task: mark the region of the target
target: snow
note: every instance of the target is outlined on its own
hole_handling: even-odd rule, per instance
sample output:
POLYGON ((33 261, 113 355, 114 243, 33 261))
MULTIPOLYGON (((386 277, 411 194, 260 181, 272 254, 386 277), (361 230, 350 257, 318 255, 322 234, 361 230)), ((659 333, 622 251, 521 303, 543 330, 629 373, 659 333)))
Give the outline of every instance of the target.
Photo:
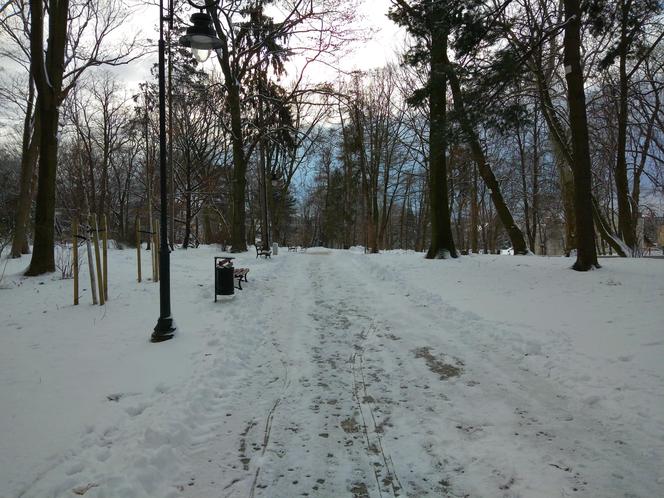
MULTIPOLYGON (((250 269, 248 281, 233 299, 213 303, 213 246, 171 254, 173 313, 179 329, 175 340, 154 345, 147 341, 158 317, 158 284, 135 281, 135 250, 114 250, 109 253, 109 300, 105 307, 91 306, 88 291, 82 289, 81 306, 72 306, 72 282, 59 280, 56 275, 26 279, 19 276, 28 260, 9 260, 0 292, 0 497, 122 497, 313 496, 590 496, 664 497, 664 265, 657 259, 601 259, 602 269, 582 274, 569 270, 571 259, 480 255, 433 261, 407 250, 368 255, 360 247, 348 252, 315 247, 298 253, 284 251, 270 260, 254 259, 253 251, 237 256, 235 264, 250 269)), ((149 274, 149 253, 143 252, 143 275, 149 274)), ((80 287, 87 289, 89 281, 84 273, 80 287)))

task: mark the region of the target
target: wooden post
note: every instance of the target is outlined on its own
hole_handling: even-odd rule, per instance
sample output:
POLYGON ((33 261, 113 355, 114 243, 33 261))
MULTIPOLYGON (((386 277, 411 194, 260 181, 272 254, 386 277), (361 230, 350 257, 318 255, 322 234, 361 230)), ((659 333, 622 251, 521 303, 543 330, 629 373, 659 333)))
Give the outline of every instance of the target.
POLYGON ((95 260, 97 272, 97 276, 99 295, 99 305, 105 305, 104 292, 103 273, 102 271, 98 229, 97 216, 93 214, 93 241, 95 253, 95 260))
POLYGON ((103 214, 103 229, 102 240, 103 262, 103 278, 104 300, 108 302, 108 262, 107 258, 108 242, 108 229, 107 216, 103 214))
POLYGON ((92 256, 92 250, 90 236, 91 238, 91 214, 88 218, 89 227, 86 233, 86 248, 88 263, 88 268, 90 279, 90 283, 93 302, 94 306, 98 304, 98 301, 96 288, 95 269, 92 256))
POLYGON ((78 222, 74 218, 72 226, 72 240, 73 244, 72 248, 73 254, 73 266, 74 288, 74 306, 79 305, 79 279, 78 256, 78 222))
POLYGON ((140 219, 137 215, 136 220, 136 236, 137 258, 137 280, 139 283, 142 281, 141 268, 141 244, 140 223, 140 219))

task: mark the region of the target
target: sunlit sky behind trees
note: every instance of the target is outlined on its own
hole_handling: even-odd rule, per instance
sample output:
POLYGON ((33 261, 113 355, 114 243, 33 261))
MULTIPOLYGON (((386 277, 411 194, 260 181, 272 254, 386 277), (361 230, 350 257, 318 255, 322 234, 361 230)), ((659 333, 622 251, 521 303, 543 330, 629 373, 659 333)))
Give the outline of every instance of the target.
MULTIPOLYGON (((407 35, 404 29, 388 19, 387 14, 391 4, 391 0, 355 0, 358 5, 354 22, 349 27, 355 32, 343 51, 327 54, 323 62, 312 64, 305 72, 305 78, 312 82, 321 82, 335 79, 342 72, 371 69, 381 67, 388 63, 398 61, 399 55, 404 50, 407 35)), ((151 1, 148 6, 145 1, 131 0, 125 3, 131 10, 130 20, 124 28, 112 34, 106 44, 111 44, 135 37, 144 47, 144 55, 128 64, 115 67, 104 66, 90 69, 88 76, 104 72, 110 73, 130 93, 136 90, 140 83, 155 80, 157 74, 151 75, 152 70, 156 71, 157 58, 158 18, 159 13, 157 4, 151 1)), ((5 104, 0 111, 0 142, 14 142, 15 127, 20 125, 23 113, 5 104)), ((11 61, 6 59, 0 65, 0 77, 10 80, 15 74, 23 74, 24 70, 11 61)), ((288 73, 283 77, 287 80, 298 76, 304 58, 295 55, 287 63, 288 73)), ((175 14, 187 23, 193 10, 186 2, 176 1, 175 14)), ((211 57, 202 67, 208 73, 221 73, 217 60, 211 57)))
MULTIPOLYGON (((320 81, 335 78, 337 70, 343 71, 364 70, 383 66, 387 63, 397 61, 399 52, 403 51, 406 35, 405 30, 387 18, 391 0, 357 0, 359 7, 352 27, 356 32, 355 40, 349 42, 347 48, 343 53, 329 54, 326 63, 319 63, 307 69, 307 78, 313 81, 320 81)), ((156 41, 158 37, 157 25, 158 8, 153 5, 147 6, 142 2, 133 2, 136 12, 123 34, 128 35, 137 35, 148 40, 148 45, 154 46, 154 51, 129 65, 111 69, 130 89, 142 82, 150 79, 150 72, 157 60, 156 41)), ((219 71, 218 61, 211 57, 204 65, 205 70, 210 72, 219 71)), ((297 65, 302 63, 301 58, 296 57, 288 63, 292 66, 286 78, 295 76, 297 65)), ((188 5, 179 7, 176 14, 187 20, 192 10, 188 5)))

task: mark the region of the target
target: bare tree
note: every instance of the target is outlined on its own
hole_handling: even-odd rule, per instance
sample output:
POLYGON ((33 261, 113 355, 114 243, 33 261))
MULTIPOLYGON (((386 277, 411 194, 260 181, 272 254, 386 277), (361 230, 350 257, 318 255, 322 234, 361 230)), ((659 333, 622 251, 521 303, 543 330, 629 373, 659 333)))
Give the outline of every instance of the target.
POLYGON ((48 5, 46 12, 42 1, 31 0, 29 4, 22 2, 13 3, 13 19, 20 19, 22 27, 12 39, 26 57, 23 66, 29 72, 30 86, 34 80, 34 92, 28 91, 28 102, 37 99, 34 108, 28 104, 25 121, 34 125, 24 127, 24 153, 20 200, 17 223, 19 233, 15 240, 17 249, 23 244, 24 235, 20 231, 26 226, 31 196, 29 179, 35 164, 34 158, 39 154, 39 178, 37 186, 37 207, 35 225, 35 249, 28 272, 31 276, 53 270, 53 231, 55 180, 57 169, 57 139, 59 109, 61 104, 88 68, 103 65, 115 65, 126 64, 140 55, 136 38, 115 41, 113 48, 108 48, 108 40, 123 24, 128 14, 127 8, 119 0, 105 0, 101 2, 90 0, 59 1, 48 5))
POLYGON ((347 38, 348 34, 345 30, 352 11, 351 4, 344 0, 311 1, 299 0, 281 2, 279 19, 273 19, 266 12, 267 1, 232 0, 221 5, 220 10, 209 8, 217 35, 222 42, 222 48, 216 52, 224 77, 226 104, 230 120, 229 128, 232 140, 233 159, 232 222, 232 251, 237 252, 246 251, 245 205, 246 175, 250 158, 258 142, 247 138, 253 133, 245 126, 250 122, 246 118, 246 108, 243 104, 243 97, 252 91, 252 81, 256 83, 256 72, 266 73, 268 66, 277 77, 285 72, 285 61, 294 53, 299 52, 310 61, 316 60, 320 55, 337 47, 347 38))

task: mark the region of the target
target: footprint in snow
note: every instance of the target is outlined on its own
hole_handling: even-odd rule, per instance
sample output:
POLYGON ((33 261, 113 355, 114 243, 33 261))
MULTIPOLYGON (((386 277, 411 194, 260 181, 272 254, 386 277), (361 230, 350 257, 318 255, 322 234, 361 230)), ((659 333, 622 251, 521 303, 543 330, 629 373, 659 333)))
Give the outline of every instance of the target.
POLYGON ((142 414, 149 405, 146 403, 138 403, 140 404, 134 406, 128 407, 125 410, 128 415, 132 417, 134 417, 142 414))
POLYGON ((96 457, 98 461, 103 463, 103 462, 107 461, 111 454, 110 450, 108 448, 104 448, 98 452, 96 456, 96 457))
POLYGON ((65 472, 66 476, 71 476, 79 473, 83 470, 84 466, 82 462, 77 462, 69 467, 65 472))

